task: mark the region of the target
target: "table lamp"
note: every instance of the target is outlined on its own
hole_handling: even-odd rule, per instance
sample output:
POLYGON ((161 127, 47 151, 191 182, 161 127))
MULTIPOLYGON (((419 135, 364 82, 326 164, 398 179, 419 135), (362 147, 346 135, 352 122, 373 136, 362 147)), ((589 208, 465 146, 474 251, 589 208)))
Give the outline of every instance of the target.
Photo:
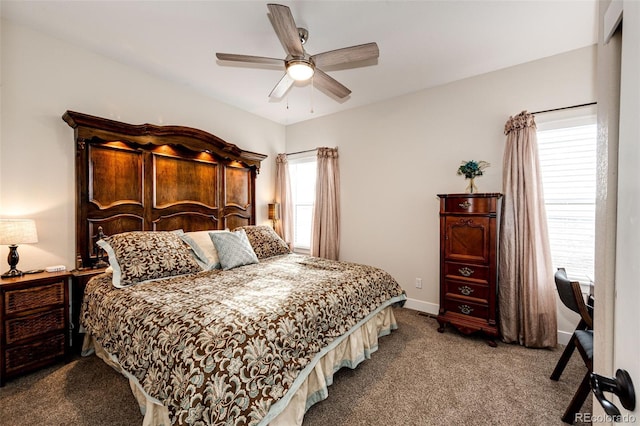
POLYGON ((280 204, 278 203, 271 203, 269 204, 268 205, 268 219, 272 220, 274 229, 275 229, 275 227, 276 221, 280 219, 280 204))
POLYGON ((19 256, 17 250, 18 244, 34 243, 38 242, 35 220, 25 219, 0 219, 0 245, 9 245, 9 253, 7 259, 10 269, 0 276, 3 278, 20 277, 24 273, 16 268, 19 260, 19 256))

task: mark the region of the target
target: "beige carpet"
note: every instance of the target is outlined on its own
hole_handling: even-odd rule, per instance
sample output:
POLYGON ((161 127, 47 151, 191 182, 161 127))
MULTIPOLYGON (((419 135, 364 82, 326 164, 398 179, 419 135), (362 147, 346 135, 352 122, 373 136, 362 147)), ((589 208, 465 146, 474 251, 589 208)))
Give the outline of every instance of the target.
MULTIPOLYGON (((550 381, 549 377, 561 352, 561 348, 554 350, 535 350, 499 343, 497 348, 490 348, 480 336, 463 336, 450 328, 443 334, 437 333, 437 321, 407 309, 395 309, 400 328, 382 339, 380 349, 355 370, 343 369, 336 374, 334 384, 329 387, 329 398, 311 408, 305 418, 304 426, 389 425, 561 425, 560 419, 586 370, 576 352, 559 382, 550 381)), ((125 379, 93 356, 86 358, 78 358, 67 364, 48 368, 8 382, 0 391, 0 424, 4 426, 21 425, 141 425, 142 417, 125 379)), ((591 412, 591 402, 589 397, 582 411, 591 412)))

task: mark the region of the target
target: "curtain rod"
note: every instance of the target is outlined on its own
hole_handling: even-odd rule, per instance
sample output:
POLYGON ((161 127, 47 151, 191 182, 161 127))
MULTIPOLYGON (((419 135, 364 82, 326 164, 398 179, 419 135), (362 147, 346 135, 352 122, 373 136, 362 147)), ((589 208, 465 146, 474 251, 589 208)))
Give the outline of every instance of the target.
POLYGON ((306 150, 290 153, 286 153, 287 156, 292 155, 300 154, 305 153, 316 151, 317 151, 317 148, 315 148, 313 149, 306 150))
POLYGON ((558 108, 540 111, 530 113, 532 114, 538 114, 563 110, 577 108, 586 106, 595 105, 598 103, 596 102, 589 102, 591 103, 586 103, 582 104, 558 108))

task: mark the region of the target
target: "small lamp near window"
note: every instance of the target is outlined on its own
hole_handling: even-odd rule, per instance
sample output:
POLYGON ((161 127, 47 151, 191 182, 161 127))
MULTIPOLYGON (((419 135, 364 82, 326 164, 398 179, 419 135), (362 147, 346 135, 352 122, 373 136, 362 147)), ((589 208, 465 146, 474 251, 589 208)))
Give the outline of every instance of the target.
POLYGON ((274 230, 275 228, 276 221, 280 220, 280 204, 278 203, 271 203, 269 204, 268 205, 268 217, 271 221, 272 219, 274 230))
POLYGON ((36 226, 34 220, 26 219, 0 219, 0 245, 9 245, 9 253, 7 259, 10 269, 1 276, 3 278, 20 277, 24 273, 16 268, 19 260, 19 256, 17 250, 18 244, 37 243, 38 241, 36 226))

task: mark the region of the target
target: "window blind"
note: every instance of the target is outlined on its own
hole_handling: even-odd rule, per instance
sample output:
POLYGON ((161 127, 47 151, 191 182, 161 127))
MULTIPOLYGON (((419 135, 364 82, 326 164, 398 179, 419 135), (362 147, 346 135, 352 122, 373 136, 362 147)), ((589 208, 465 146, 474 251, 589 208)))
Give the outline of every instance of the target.
POLYGON ((591 124, 553 128, 548 130, 537 131, 540 164, 547 217, 552 258, 554 268, 564 267, 569 277, 582 282, 590 282, 594 275, 596 171, 596 156, 597 134, 595 118, 591 124))
POLYGON ((294 251, 302 253, 307 253, 310 248, 313 220, 313 216, 315 200, 315 195, 317 160, 315 155, 289 160, 289 168, 293 210, 294 232, 294 251))

